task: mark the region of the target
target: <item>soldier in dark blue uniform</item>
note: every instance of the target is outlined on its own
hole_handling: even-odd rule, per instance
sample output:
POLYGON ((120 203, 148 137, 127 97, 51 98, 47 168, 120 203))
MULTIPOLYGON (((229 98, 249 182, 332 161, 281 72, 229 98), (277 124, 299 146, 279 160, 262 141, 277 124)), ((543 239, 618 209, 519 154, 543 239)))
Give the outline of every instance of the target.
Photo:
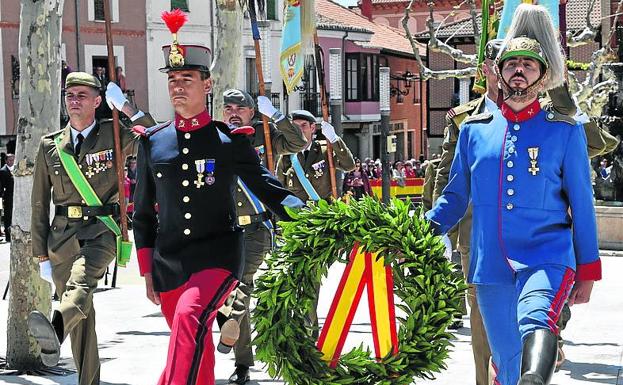
POLYGON ((171 329, 167 364, 158 384, 214 384, 214 349, 211 329, 217 311, 237 284, 243 269, 243 232, 236 222, 235 188, 238 177, 275 213, 282 218, 288 218, 283 206, 299 206, 303 203, 282 187, 260 163, 259 157, 247 138, 251 127, 232 128, 212 119, 205 108, 205 96, 211 89, 209 66, 211 62, 210 51, 205 47, 174 44, 164 47, 166 66, 161 70, 168 74, 169 95, 176 113, 174 122, 145 129, 139 147, 134 229, 141 273, 145 278, 148 299, 159 305, 171 329))

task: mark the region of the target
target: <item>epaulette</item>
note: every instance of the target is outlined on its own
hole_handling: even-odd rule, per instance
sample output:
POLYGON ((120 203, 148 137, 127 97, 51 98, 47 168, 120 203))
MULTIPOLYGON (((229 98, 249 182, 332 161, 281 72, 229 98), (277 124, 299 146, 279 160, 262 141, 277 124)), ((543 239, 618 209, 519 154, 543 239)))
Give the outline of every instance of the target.
POLYGON ((42 137, 44 138, 48 138, 52 139, 56 136, 64 131, 65 130, 61 129, 47 134, 42 137))
POLYGON ((254 134, 255 133, 255 129, 251 126, 242 126, 240 127, 236 127, 231 129, 230 133, 233 135, 244 135, 249 136, 254 134))
POLYGON ((147 128, 141 125, 136 125, 132 127, 132 131, 138 135, 142 137, 148 138, 152 136, 163 129, 167 127, 171 124, 171 121, 166 121, 166 122, 150 127, 147 128))
POLYGON ((547 121, 556 122, 563 122, 567 123, 571 125, 575 125, 577 124, 576 120, 572 117, 562 114, 558 113, 550 104, 543 109, 546 113, 545 117, 547 121))
POLYGON ((481 122, 488 122, 492 120, 493 116, 494 115, 490 112, 485 112, 467 117, 464 121, 464 123, 481 122))
POLYGON ((479 98, 450 109, 447 114, 450 119, 452 119, 457 116, 465 113, 469 114, 477 108, 481 101, 481 98, 479 98))

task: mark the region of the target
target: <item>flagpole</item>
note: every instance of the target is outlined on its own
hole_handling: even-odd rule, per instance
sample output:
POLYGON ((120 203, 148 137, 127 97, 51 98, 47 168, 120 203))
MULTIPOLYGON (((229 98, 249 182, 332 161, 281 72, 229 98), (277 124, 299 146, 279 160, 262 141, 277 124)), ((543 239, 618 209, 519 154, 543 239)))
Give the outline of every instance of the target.
MULTIPOLYGON (((329 121, 329 110, 327 98, 322 54, 317 33, 314 33, 315 57, 318 81, 320 86, 321 105, 322 109, 323 120, 327 122, 329 121)), ((338 198, 336 180, 336 173, 333 156, 333 147, 330 141, 327 138, 327 155, 329 167, 332 195, 336 199, 338 198)))
MULTIPOLYGON (((260 42, 261 38, 258 26, 257 15, 256 17, 254 0, 250 0, 248 5, 252 31, 256 60, 256 70, 258 78, 259 88, 259 94, 265 96, 266 92, 262 64, 262 55, 260 47, 260 42)), ((272 144, 268 119, 265 115, 261 114, 264 134, 264 143, 266 151, 266 159, 268 164, 267 167, 272 174, 275 174, 272 144)))
MULTIPOLYGON (((120 217, 122 237, 123 241, 128 241, 127 211, 125 199, 124 176, 124 159, 121 147, 119 119, 119 113, 115 107, 112 111, 114 146, 117 177, 117 184, 119 197, 120 217)), ((109 80, 112 82, 116 81, 116 77, 112 35, 110 1, 104 1, 104 13, 106 36, 108 59, 108 64, 109 80)), ((116 287, 117 260, 116 258, 111 286, 116 287)), ((121 247, 119 244, 117 247, 121 247)))

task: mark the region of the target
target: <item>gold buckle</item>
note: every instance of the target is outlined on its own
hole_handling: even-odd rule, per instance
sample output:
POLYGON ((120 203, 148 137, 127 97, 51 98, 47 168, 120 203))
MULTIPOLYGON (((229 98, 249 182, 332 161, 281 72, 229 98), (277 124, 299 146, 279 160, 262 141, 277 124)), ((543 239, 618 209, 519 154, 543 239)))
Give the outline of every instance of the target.
POLYGON ((242 216, 238 216, 238 224, 241 226, 243 226, 251 224, 251 216, 249 215, 246 215, 242 216))
POLYGON ((68 206, 67 211, 67 217, 71 219, 79 219, 83 217, 82 211, 82 207, 80 206, 68 206))

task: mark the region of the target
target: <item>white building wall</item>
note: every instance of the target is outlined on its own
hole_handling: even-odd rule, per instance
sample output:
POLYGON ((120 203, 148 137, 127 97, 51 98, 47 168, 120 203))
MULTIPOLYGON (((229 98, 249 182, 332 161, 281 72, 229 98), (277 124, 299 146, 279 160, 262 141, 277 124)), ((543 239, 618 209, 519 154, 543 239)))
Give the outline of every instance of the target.
MULTIPOLYGON (((149 111, 156 120, 161 121, 173 118, 173 111, 169 101, 166 83, 166 75, 157 71, 165 64, 161 48, 171 42, 171 35, 160 17, 162 10, 170 10, 170 0, 147 0, 146 8, 147 18, 147 59, 149 103, 149 111)), ((189 20, 179 33, 180 42, 186 44, 200 44, 212 48, 212 41, 217 44, 216 37, 212 38, 214 18, 214 2, 202 0, 189 0, 189 20), (210 6, 206 6, 209 2, 210 6)), ((270 77, 272 81, 272 92, 281 94, 281 108, 285 113, 284 98, 284 92, 278 66, 282 24, 282 16, 279 11, 277 21, 271 21, 270 62, 270 77)), ((244 89, 246 82, 246 58, 255 58, 255 53, 253 47, 254 43, 252 38, 249 20, 245 18, 241 52, 242 60, 236 83, 239 88, 244 89)), ((289 97, 290 111, 299 108, 298 92, 289 97)), ((277 6, 278 11, 283 9, 283 0, 279 0, 277 6)), ((269 78, 265 73, 265 79, 269 78)))
MULTIPOLYGON (((171 43, 173 37, 161 19, 161 13, 165 10, 170 10, 170 0, 147 0, 146 8, 147 20, 147 61, 148 79, 149 111, 157 121, 164 121, 172 118, 174 113, 169 100, 166 79, 166 74, 161 73, 158 69, 164 66, 164 58, 161 47, 171 43)), ((212 1, 198 0, 189 0, 189 20, 181 30, 179 34, 180 43, 187 44, 200 44, 211 48, 212 18, 212 1)))

